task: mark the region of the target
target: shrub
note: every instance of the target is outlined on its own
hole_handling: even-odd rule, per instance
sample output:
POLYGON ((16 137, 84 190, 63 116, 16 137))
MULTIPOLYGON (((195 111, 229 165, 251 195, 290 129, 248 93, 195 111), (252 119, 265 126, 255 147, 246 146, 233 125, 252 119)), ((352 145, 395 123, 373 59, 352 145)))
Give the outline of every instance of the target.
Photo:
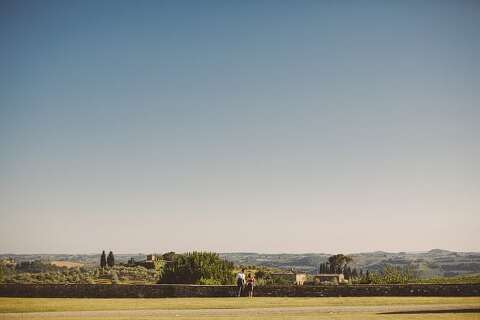
POLYGON ((173 256, 173 261, 169 262, 165 265, 163 276, 161 278, 160 283, 174 283, 197 284, 233 284, 234 280, 233 270, 234 266, 233 263, 222 259, 216 253, 208 252, 192 252, 183 255, 177 254, 173 256))

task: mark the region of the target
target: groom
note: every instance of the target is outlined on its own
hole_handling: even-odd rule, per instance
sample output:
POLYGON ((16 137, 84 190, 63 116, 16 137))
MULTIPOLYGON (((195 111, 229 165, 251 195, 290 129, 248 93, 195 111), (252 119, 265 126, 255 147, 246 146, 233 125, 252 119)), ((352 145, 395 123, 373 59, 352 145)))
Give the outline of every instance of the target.
POLYGON ((245 282, 245 269, 242 268, 240 272, 238 273, 236 277, 237 287, 237 292, 238 292, 237 296, 240 297, 242 294, 244 290, 245 282))

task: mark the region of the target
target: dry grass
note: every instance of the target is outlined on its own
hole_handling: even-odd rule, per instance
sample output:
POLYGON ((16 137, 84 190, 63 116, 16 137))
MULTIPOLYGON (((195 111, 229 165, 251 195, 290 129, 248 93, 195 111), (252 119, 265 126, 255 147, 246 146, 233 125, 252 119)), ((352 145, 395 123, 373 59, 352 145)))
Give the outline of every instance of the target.
MULTIPOLYGON (((229 316, 175 316, 174 319, 179 320, 207 319, 224 320, 283 320, 287 319, 296 320, 397 320, 432 320, 436 319, 443 320, 480 320, 480 314, 464 314, 458 313, 434 314, 406 315, 384 315, 372 313, 327 313, 293 314, 285 313, 280 315, 264 315, 260 316, 256 315, 246 316, 247 315, 229 316)), ((173 318, 170 315, 165 317, 135 317, 134 320, 168 320, 173 318)), ((90 320, 122 320, 133 319, 130 317, 116 317, 112 318, 87 318, 90 320)), ((41 318, 21 318, 24 320, 45 320, 41 318)), ((77 320, 84 319, 86 318, 67 318, 70 320, 77 320)))
POLYGON ((473 307, 480 307, 480 297, 354 297, 332 298, 274 298, 269 298, 170 298, 148 299, 76 299, 54 298, 0 298, 0 313, 14 313, 60 311, 89 311, 112 310, 148 310, 159 309, 163 310, 206 309, 234 309, 257 308, 300 307, 333 306, 383 306, 406 305, 441 305, 452 304, 473 307))
POLYGON ((72 268, 81 267, 85 264, 82 263, 69 261, 63 261, 57 260, 59 261, 52 261, 49 263, 58 267, 63 267, 72 268))

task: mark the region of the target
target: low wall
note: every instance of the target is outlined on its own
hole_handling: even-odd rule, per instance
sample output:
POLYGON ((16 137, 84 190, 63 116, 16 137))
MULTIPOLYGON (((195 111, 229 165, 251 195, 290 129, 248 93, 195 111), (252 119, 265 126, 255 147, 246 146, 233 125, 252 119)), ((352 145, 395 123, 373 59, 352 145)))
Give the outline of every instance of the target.
MULTIPOLYGON (((106 285, 84 284, 0 284, 0 297, 48 297, 71 298, 146 298, 169 297, 234 297, 237 289, 233 286, 187 285, 106 285)), ((426 284, 422 285, 416 284, 408 285, 349 285, 327 286, 255 286, 255 296, 288 297, 326 297, 369 296, 480 296, 480 284, 426 284)))

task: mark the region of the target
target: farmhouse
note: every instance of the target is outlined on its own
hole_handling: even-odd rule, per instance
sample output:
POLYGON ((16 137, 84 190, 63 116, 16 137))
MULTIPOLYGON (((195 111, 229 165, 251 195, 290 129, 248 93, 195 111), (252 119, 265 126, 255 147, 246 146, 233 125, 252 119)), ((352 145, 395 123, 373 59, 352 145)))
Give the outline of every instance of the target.
POLYGON ((146 256, 145 266, 148 268, 155 268, 155 262, 161 260, 161 258, 153 254, 150 254, 146 256))
POLYGON ((139 261, 135 261, 134 257, 128 260, 128 265, 131 266, 142 266, 148 269, 157 269, 162 266, 164 262, 161 257, 162 256, 157 256, 155 254, 151 254, 147 255, 145 260, 139 261))

